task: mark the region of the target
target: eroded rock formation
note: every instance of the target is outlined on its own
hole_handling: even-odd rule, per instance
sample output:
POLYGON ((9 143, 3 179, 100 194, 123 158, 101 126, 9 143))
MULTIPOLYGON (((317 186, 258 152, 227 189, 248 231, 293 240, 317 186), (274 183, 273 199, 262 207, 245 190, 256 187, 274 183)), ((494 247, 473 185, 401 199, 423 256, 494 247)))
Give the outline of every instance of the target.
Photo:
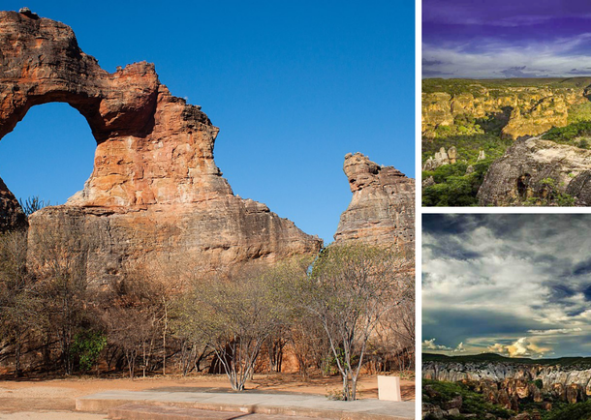
POLYGON ((551 200, 560 194, 574 197, 576 206, 591 206, 591 151, 534 137, 526 140, 519 140, 505 152, 505 154, 491 165, 478 192, 479 204, 485 206, 491 205, 496 206, 519 205, 526 201, 551 200))
POLYGON ((591 395, 591 368, 585 367, 539 364, 508 363, 500 362, 440 362, 428 361, 423 363, 422 372, 423 379, 451 382, 457 382, 472 383, 476 391, 484 394, 488 401, 495 404, 506 405, 514 398, 519 400, 530 399, 535 402, 542 402, 542 394, 552 395, 552 398, 571 403, 587 400, 591 395))
POLYGON ((414 241, 415 198, 415 184, 414 179, 409 178, 393 167, 381 166, 371 161, 361 153, 345 155, 344 171, 349 181, 350 188, 353 194, 352 200, 347 209, 341 216, 340 222, 334 238, 336 244, 343 243, 361 243, 374 245, 405 244, 412 248, 414 241))
POLYGON ((273 261, 288 256, 317 252, 322 241, 303 233, 293 223, 274 214, 263 204, 235 196, 213 160, 213 149, 218 130, 201 110, 172 95, 159 81, 153 65, 145 62, 128 65, 111 74, 100 68, 97 60, 81 51, 71 28, 61 23, 38 17, 31 13, 0 12, 0 138, 11 131, 32 106, 50 102, 67 102, 85 117, 97 142, 93 172, 82 189, 64 205, 40 210, 30 218, 29 243, 33 255, 47 237, 70 237, 69 249, 82 257, 91 282, 103 283, 116 276, 125 264, 152 261, 155 257, 170 258, 184 256, 203 267, 238 265, 250 259, 273 261))
POLYGON ((566 126, 570 109, 588 102, 588 88, 576 88, 572 87, 552 88, 543 86, 487 88, 475 81, 471 85, 462 87, 468 92, 453 94, 442 92, 423 93, 422 100, 422 133, 425 138, 432 138, 436 136, 438 127, 451 127, 455 125, 461 125, 466 118, 476 119, 494 118, 504 122, 502 133, 504 137, 515 139, 527 136, 533 136, 541 134, 553 127, 561 127, 566 126))

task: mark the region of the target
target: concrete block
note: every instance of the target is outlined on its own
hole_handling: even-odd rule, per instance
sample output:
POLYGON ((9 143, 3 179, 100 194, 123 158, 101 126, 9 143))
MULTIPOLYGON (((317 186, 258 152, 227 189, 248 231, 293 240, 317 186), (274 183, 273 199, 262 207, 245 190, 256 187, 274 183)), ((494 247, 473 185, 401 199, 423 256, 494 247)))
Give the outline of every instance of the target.
POLYGON ((379 400, 388 401, 394 401, 398 402, 402 401, 401 395, 400 384, 400 378, 396 376, 388 376, 378 375, 378 390, 379 400))

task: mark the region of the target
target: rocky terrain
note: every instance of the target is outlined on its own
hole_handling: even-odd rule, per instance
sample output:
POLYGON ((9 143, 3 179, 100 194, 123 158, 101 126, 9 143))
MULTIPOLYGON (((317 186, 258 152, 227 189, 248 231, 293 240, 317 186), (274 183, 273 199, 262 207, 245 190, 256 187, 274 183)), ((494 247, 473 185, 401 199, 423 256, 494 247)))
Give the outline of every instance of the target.
POLYGON ((538 135, 554 127, 562 127, 567 125, 570 111, 589 102, 587 86, 568 85, 563 87, 557 79, 549 83, 534 81, 528 84, 520 85, 495 84, 474 80, 463 81, 455 86, 456 90, 450 90, 448 86, 437 86, 437 80, 430 81, 429 91, 422 94, 422 132, 424 138, 432 138, 438 136, 438 128, 460 126, 468 119, 476 120, 493 117, 505 120, 502 130, 502 136, 513 139, 538 135))
POLYGON ((360 153, 346 155, 343 169, 349 181, 349 185, 353 196, 348 208, 342 215, 335 236, 335 244, 346 243, 363 243, 372 245, 385 244, 405 245, 414 249, 415 189, 415 179, 409 178, 393 167, 381 166, 371 161, 365 156, 360 153))
MULTIPOLYGON (((515 414, 522 412, 521 417, 517 416, 511 418, 519 419, 552 418, 540 413, 548 412, 571 405, 586 402, 591 399, 591 359, 558 359, 554 360, 510 359, 495 355, 479 355, 473 358, 454 357, 441 359, 426 354, 421 372, 426 384, 423 390, 431 402, 424 405, 424 415, 430 414, 436 418, 444 418, 466 412, 466 406, 462 412, 462 397, 455 396, 444 403, 438 388, 448 387, 466 391, 467 395, 482 399, 482 404, 490 404, 489 411, 494 411, 491 407, 497 407, 515 414)), ((486 418, 498 418, 494 416, 486 418)))
POLYGON ((582 77, 566 79, 501 79, 497 80, 427 79, 423 81, 423 205, 430 206, 586 206, 591 204, 587 185, 587 172, 591 167, 588 157, 591 135, 591 78, 582 77))
POLYGON ((574 146, 562 144, 536 137, 516 141, 514 145, 509 148, 504 155, 491 165, 478 192, 479 203, 484 206, 492 205, 497 206, 518 205, 529 199, 535 202, 536 198, 545 199, 554 196, 573 197, 572 205, 587 206, 591 205, 591 151, 574 146))
MULTIPOLYGON (((316 253, 323 241, 302 232, 291 221, 278 217, 263 204, 236 197, 213 160, 213 149, 218 130, 201 110, 172 95, 159 80, 153 65, 145 62, 128 65, 111 74, 100 68, 97 60, 81 51, 71 27, 30 13, 0 12, 0 138, 10 132, 32 106, 50 102, 67 102, 86 118, 97 143, 93 172, 82 189, 64 205, 40 210, 29 219, 29 252, 34 256, 38 250, 58 241, 66 241, 68 250, 81 258, 91 283, 103 284, 117 277, 125 266, 136 266, 153 262, 156 256, 164 261, 189 255, 193 263, 206 270, 221 266, 237 266, 249 260, 272 261, 291 256, 316 253)), ((19 223, 18 216, 7 216, 7 211, 18 211, 13 204, 13 197, 2 188, 3 221, 19 223)))

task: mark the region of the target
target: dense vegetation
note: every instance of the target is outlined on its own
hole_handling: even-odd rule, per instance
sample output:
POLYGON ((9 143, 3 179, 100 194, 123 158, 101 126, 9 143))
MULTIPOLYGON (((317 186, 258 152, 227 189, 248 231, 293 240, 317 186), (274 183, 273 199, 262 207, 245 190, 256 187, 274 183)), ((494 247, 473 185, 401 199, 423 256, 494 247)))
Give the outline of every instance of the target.
POLYGON ((573 123, 561 128, 555 127, 550 130, 543 135, 542 138, 547 140, 551 140, 557 143, 564 144, 568 144, 587 149, 591 146, 591 121, 581 121, 579 122, 573 123))
POLYGON ((511 87, 535 87, 558 88, 582 88, 591 85, 591 78, 587 77, 576 77, 572 78, 520 78, 498 79, 451 79, 433 78, 423 79, 422 84, 422 89, 423 93, 429 93, 444 92, 453 95, 464 93, 470 93, 478 95, 481 91, 481 87, 488 89, 501 89, 511 87))
POLYGON ((34 252, 28 254, 26 232, 16 231, 0 235, 0 367, 7 376, 68 375, 83 373, 143 376, 176 372, 185 375, 195 372, 225 373, 234 389, 242 390, 255 372, 281 372, 286 352, 295 357, 301 374, 306 378, 310 373, 342 375, 344 386, 339 398, 355 399, 356 380, 362 367, 372 371, 399 370, 404 374, 412 371, 414 356, 414 278, 407 274, 412 263, 412 249, 408 253, 366 246, 329 247, 314 259, 288 261, 269 268, 251 267, 236 272, 223 266, 213 273, 201 273, 190 259, 171 262, 154 260, 153 265, 128 267, 112 282, 100 287, 87 285, 84 261, 68 247, 80 234, 73 230, 59 234, 53 231, 37 237, 34 252))
MULTIPOLYGON (((440 407, 460 396, 462 400, 460 415, 447 415, 442 418, 446 420, 459 420, 472 418, 485 419, 487 415, 493 414, 495 418, 510 419, 518 413, 487 402, 481 393, 475 391, 473 387, 469 384, 458 382, 458 383, 423 380, 423 403, 432 404, 440 407)), ((521 400, 519 406, 519 412, 537 413, 542 420, 589 420, 591 416, 591 400, 570 405, 563 401, 553 401, 551 411, 544 410, 540 404, 529 400, 521 400)), ((438 418, 431 414, 423 418, 426 420, 434 420, 438 418)))
MULTIPOLYGON (((461 414, 476 414, 480 418, 484 419, 486 414, 493 414, 497 417, 505 419, 509 419, 514 413, 485 401, 482 395, 470 389, 468 385, 458 382, 458 383, 434 381, 423 379, 423 403, 432 404, 440 406, 458 396, 462 396, 462 405, 460 410, 461 414)), ((458 416, 446 416, 447 420, 465 419, 463 415, 458 416)), ((435 420, 437 417, 429 415, 424 418, 426 420, 435 420)))
MULTIPOLYGON (((422 171, 422 181, 429 180, 423 187, 423 206, 474 206, 478 204, 477 193, 492 162, 502 156, 513 141, 509 139, 503 139, 501 135, 502 130, 509 120, 512 111, 511 107, 504 107, 501 112, 477 119, 463 114, 456 115, 452 124, 437 126, 422 143, 422 160, 423 164, 443 147, 447 152, 453 145, 457 152, 457 163, 438 167, 432 171, 422 171), (478 161, 479 151, 484 151, 486 159, 478 161)), ((492 97, 521 95, 520 93, 506 89, 517 87, 541 87, 549 89, 580 88, 591 85, 591 77, 561 79, 557 78, 535 79, 491 79, 483 80, 461 79, 424 79, 422 85, 424 93, 445 93, 455 96, 468 93, 476 97, 486 96, 492 97)), ((591 101, 570 107, 568 113, 568 126, 561 128, 553 128, 544 135, 545 139, 586 149, 591 148, 591 101)), ((521 204, 536 206, 544 205, 561 206, 574 206, 574 198, 562 192, 555 180, 548 178, 541 187, 545 194, 525 199, 521 204)), ((437 104, 437 99, 432 97, 433 104, 437 104)))
POLYGON ((470 126, 483 132, 478 134, 439 136, 433 139, 423 141, 423 163, 443 147, 447 150, 453 146, 457 149, 458 163, 454 164, 441 166, 432 171, 422 171, 422 180, 433 177, 435 185, 423 188, 423 206, 470 206, 477 205, 476 195, 492 162, 501 156, 513 141, 500 138, 500 132, 503 123, 501 119, 495 116, 489 119, 482 119, 478 121, 467 121, 466 125, 460 125, 459 127, 470 126), (486 159, 478 161, 479 151, 484 151, 486 159), (474 170, 470 173, 466 173, 469 166, 474 170))

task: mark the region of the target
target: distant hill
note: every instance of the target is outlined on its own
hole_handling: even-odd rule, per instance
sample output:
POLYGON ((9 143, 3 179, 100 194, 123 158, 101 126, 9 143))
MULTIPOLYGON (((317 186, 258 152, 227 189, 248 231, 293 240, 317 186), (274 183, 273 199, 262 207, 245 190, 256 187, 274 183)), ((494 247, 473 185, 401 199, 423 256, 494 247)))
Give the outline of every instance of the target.
POLYGON ((525 358, 512 358, 493 353, 485 353, 473 355, 449 356, 440 354, 424 353, 422 355, 423 362, 463 363, 471 363, 494 362, 510 364, 554 365, 569 366, 591 365, 591 357, 574 357, 552 358, 537 359, 525 358))
POLYGON ((536 87, 559 88, 584 88, 591 85, 591 75, 587 77, 557 78, 519 78, 497 79, 453 79, 431 78, 423 79, 422 84, 422 90, 424 93, 445 92, 454 95, 462 93, 473 92, 475 85, 479 85, 488 89, 516 87, 536 87))

